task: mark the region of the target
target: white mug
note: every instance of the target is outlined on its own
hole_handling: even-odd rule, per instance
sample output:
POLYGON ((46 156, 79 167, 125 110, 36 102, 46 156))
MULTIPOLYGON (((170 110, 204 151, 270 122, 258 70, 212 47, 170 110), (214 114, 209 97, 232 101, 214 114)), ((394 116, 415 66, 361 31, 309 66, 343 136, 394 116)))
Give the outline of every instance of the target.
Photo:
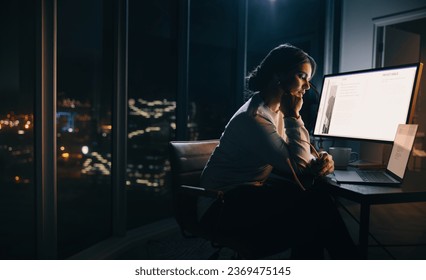
POLYGON ((334 162, 335 169, 346 169, 349 163, 355 161, 357 157, 357 153, 352 152, 352 149, 347 147, 330 147, 329 150, 329 154, 332 155, 334 162), (354 156, 352 160, 351 157, 354 156))

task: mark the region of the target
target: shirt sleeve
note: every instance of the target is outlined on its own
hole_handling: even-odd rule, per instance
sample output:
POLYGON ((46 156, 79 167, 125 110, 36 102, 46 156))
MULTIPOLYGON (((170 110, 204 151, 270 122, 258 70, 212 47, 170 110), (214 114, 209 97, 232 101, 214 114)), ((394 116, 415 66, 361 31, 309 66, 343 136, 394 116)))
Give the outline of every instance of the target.
POLYGON ((285 127, 284 132, 284 138, 279 134, 275 125, 271 120, 261 115, 256 115, 253 120, 256 124, 254 125, 255 129, 253 135, 255 141, 249 141, 249 142, 258 144, 253 149, 259 158, 260 158, 281 172, 287 173, 291 172, 287 160, 289 159, 295 171, 300 174, 306 168, 313 157, 310 152, 309 138, 309 134, 305 127, 301 118, 284 118, 284 123, 285 127))
POLYGON ((306 168, 314 157, 311 153, 309 133, 305 127, 302 118, 284 118, 285 127, 284 136, 289 148, 290 158, 293 162, 293 166, 297 169, 301 170, 306 168))

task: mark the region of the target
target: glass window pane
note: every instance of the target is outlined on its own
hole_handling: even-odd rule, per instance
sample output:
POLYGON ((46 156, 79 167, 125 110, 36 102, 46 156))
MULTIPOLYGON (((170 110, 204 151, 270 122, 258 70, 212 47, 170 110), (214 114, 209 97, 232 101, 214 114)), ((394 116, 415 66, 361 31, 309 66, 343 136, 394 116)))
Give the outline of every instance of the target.
POLYGON ((0 216, 0 259, 35 259, 35 200, 34 177, 34 159, 33 110, 35 86, 35 53, 34 8, 33 1, 8 1, 2 4, 0 11, 0 116, 0 203, 1 207, 0 216))
POLYGON ((86 248, 110 236, 112 231, 111 162, 111 137, 112 65, 112 16, 111 1, 104 1, 98 0, 92 1, 78 0, 76 1, 58 1, 58 45, 57 150, 58 159, 57 166, 58 192, 58 249, 60 258, 65 258, 86 248))
POLYGON ((130 229, 171 216, 172 205, 171 201, 169 172, 170 166, 168 158, 168 142, 174 138, 175 132, 175 122, 177 75, 177 1, 172 0, 156 1, 147 1, 129 0, 129 41, 128 122, 127 206, 127 227, 130 229))
POLYGON ((233 108, 236 85, 236 53, 238 10, 238 1, 219 0, 221 1, 200 0, 191 1, 189 71, 189 93, 190 109, 188 139, 192 140, 199 139, 212 139, 219 138, 226 124, 236 108, 233 108))

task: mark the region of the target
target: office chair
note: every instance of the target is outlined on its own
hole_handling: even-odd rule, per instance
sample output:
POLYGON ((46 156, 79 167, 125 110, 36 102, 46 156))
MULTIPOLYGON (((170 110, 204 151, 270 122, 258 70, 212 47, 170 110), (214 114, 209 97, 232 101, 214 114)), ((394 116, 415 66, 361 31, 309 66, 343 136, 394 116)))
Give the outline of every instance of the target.
POLYGON ((267 240, 261 240, 256 236, 252 236, 248 233, 246 237, 237 237, 221 236, 220 233, 210 231, 202 227, 198 220, 197 213, 197 199, 201 196, 213 197, 226 203, 226 196, 223 192, 200 187, 200 179, 201 173, 211 154, 220 141, 216 140, 203 140, 199 141, 172 141, 169 145, 170 150, 173 202, 175 218, 184 237, 200 237, 210 241, 212 245, 218 249, 210 258, 218 258, 221 248, 228 248, 234 250, 236 258, 249 259, 256 259, 263 258, 277 253, 267 240))

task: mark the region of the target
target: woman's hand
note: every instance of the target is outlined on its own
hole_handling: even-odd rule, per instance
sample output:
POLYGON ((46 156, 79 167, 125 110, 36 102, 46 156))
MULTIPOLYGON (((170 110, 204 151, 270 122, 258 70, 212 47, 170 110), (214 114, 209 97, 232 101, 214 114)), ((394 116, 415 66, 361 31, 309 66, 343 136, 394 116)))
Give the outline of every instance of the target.
POLYGON ((284 93, 281 98, 280 107, 281 112, 283 113, 285 117, 293 117, 298 118, 300 117, 299 112, 301 109, 303 105, 303 95, 301 94, 292 93, 288 94, 289 93, 284 93))
POLYGON ((315 176, 325 176, 334 172, 334 162, 332 156, 326 152, 320 152, 319 157, 311 162, 311 167, 312 171, 315 176))

